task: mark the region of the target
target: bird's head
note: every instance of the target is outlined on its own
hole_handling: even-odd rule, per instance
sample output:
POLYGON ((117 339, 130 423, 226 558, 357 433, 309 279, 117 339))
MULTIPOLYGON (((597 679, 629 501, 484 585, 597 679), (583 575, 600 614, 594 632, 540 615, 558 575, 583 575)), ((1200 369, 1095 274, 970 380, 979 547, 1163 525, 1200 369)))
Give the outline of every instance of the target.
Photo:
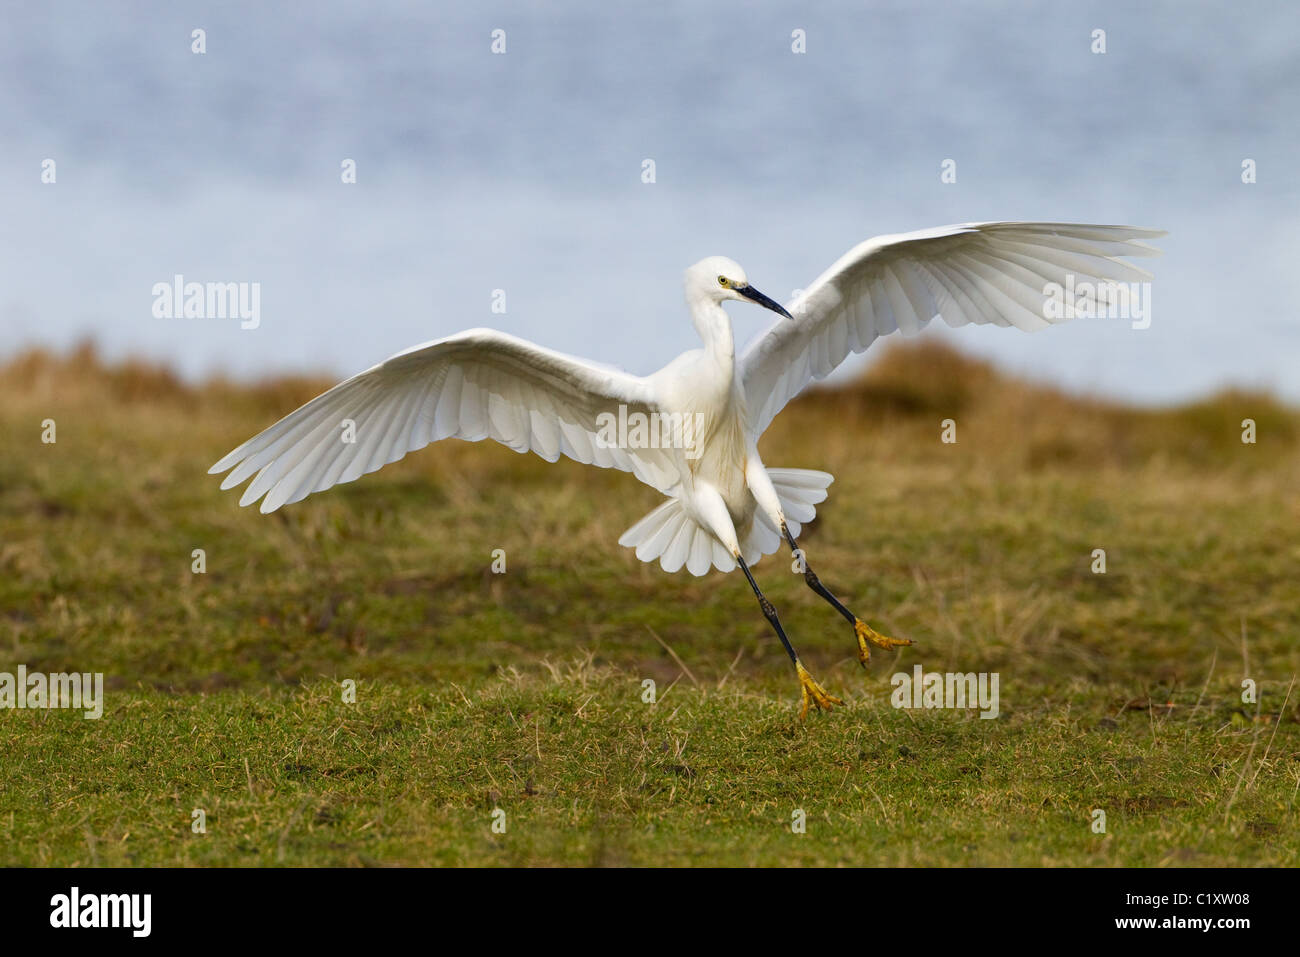
POLYGON ((789 318, 793 318, 780 304, 758 291, 750 284, 743 268, 733 260, 719 255, 704 259, 690 267, 685 273, 685 284, 688 301, 705 301, 719 304, 726 300, 737 300, 755 303, 789 318))

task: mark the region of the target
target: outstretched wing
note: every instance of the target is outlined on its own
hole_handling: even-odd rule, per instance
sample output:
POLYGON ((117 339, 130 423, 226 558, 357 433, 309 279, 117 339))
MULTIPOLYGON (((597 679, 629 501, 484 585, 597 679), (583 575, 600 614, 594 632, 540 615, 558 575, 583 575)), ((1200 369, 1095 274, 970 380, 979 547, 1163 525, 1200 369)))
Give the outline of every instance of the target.
POLYGON ((677 482, 678 465, 671 450, 618 448, 601 442, 602 413, 654 412, 656 403, 648 380, 559 353, 494 330, 476 329, 408 349, 328 390, 229 453, 208 471, 214 474, 231 470, 220 486, 226 490, 254 476, 239 503, 246 506, 262 498, 261 512, 269 512, 339 483, 352 481, 435 441, 452 437, 473 441, 491 438, 519 452, 533 451, 550 462, 562 454, 583 463, 626 470, 662 492, 677 482))
MULTIPOLYGON (((1064 287, 1070 274, 1076 282, 1147 280, 1151 275, 1118 257, 1159 255, 1159 251, 1139 240, 1164 235, 1164 231, 1124 226, 1011 222, 963 224, 873 238, 851 249, 787 306, 795 321, 778 319, 748 346, 740 358, 740 373, 749 407, 754 438, 760 436, 780 410, 812 380, 824 378, 850 354, 863 351, 878 337, 897 330, 914 334, 939 315, 951 326, 990 323, 1033 331, 1062 320, 1045 318, 1045 287, 1052 282, 1064 287)), ((1108 302, 1103 286, 1096 301, 1108 302)))

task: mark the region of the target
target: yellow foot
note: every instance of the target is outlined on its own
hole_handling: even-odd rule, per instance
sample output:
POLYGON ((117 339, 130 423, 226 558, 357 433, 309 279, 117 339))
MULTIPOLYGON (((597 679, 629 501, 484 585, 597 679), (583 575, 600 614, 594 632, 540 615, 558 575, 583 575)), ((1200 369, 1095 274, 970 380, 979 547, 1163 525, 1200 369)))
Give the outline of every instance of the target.
POLYGON ((842 700, 827 693, 813 678, 800 662, 796 660, 795 664, 801 687, 802 704, 800 714, 800 721, 804 720, 809 710, 810 700, 820 710, 830 711, 833 705, 843 705, 842 700))
POLYGON ((902 646, 907 646, 913 643, 910 639, 897 639, 885 636, 877 632, 860 619, 855 619, 855 632, 859 648, 858 657, 861 664, 865 668, 870 659, 869 645, 874 645, 880 648, 887 650, 902 646))

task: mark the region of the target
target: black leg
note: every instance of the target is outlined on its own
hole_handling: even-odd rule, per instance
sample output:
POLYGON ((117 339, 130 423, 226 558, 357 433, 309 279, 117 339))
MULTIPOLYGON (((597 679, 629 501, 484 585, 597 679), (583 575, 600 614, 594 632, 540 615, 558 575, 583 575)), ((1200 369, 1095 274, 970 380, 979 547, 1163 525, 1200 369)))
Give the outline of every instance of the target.
MULTIPOLYGON (((838 600, 821 582, 808 563, 805 555, 803 559, 804 573, 804 580, 810 588, 829 603, 848 621, 852 624, 857 622, 857 616, 838 600)), ((798 552, 798 547, 788 528, 783 523, 782 530, 792 550, 798 552)))
MULTIPOLYGON (((912 644, 911 639, 896 639, 880 634, 860 619, 832 594, 821 582, 808 563, 805 554, 802 558, 805 582, 810 588, 825 600, 853 625, 858 646, 858 656, 860 664, 865 668, 870 658, 870 644, 887 650, 912 644)), ((795 540, 786 525, 782 523, 781 531, 794 552, 799 550, 795 540)))
POLYGON ((761 591, 748 566, 738 555, 737 560, 758 600, 761 610, 779 637, 793 663, 798 663, 798 657, 783 629, 775 608, 761 591))
POLYGON ((764 615, 778 636, 794 665, 801 685, 801 703, 800 719, 806 718, 810 703, 822 710, 830 710, 833 705, 842 704, 841 699, 828 694, 811 676, 801 663, 785 632, 774 607, 762 592, 744 560, 737 554, 736 559, 756 596, 764 615))

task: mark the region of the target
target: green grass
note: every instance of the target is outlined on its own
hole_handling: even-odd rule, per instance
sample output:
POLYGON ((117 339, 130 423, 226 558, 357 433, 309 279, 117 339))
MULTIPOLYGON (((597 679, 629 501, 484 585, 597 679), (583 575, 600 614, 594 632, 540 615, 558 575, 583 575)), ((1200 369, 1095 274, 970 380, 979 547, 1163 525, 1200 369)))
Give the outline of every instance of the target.
POLYGON ((858 668, 851 630, 791 573, 788 558, 766 558, 755 570, 812 673, 847 705, 799 723, 794 675, 740 576, 666 576, 614 542, 657 498, 629 476, 518 456, 496 446, 449 443, 267 517, 242 509, 204 471, 220 454, 314 393, 319 381, 190 388, 147 366, 104 367, 92 354, 20 357, 0 372, 0 671, 104 671, 108 695, 101 721, 64 711, 0 711, 0 863, 49 865, 510 864, 1294 865, 1300 857, 1300 686, 1299 537, 1300 416, 1263 396, 1228 394, 1178 410, 1140 411, 1077 400, 1001 378, 979 365, 925 346, 891 353, 861 385, 792 405, 762 446, 768 464, 832 470, 838 479, 803 542, 819 575, 877 628, 918 643, 858 668), (893 709, 889 676, 918 664, 928 671, 998 671, 1001 715, 893 709), (958 420, 957 445, 939 443, 939 419, 958 420), (1244 417, 1257 419, 1259 443, 1239 442, 1244 417), (42 419, 57 420, 58 443, 40 444, 42 419), (1107 574, 1091 573, 1093 548, 1106 548, 1107 574), (206 550, 207 574, 191 573, 193 548, 206 550), (507 573, 490 573, 494 548, 506 549, 507 573), (1241 701, 1244 676, 1261 690, 1257 704, 1241 701), (644 680, 657 682, 657 703, 642 702, 644 680), (191 831, 193 810, 205 811, 206 834, 191 831), (1093 810, 1106 811, 1106 833, 1093 833, 1093 810), (342 681, 356 681, 356 703, 343 702, 342 681))

